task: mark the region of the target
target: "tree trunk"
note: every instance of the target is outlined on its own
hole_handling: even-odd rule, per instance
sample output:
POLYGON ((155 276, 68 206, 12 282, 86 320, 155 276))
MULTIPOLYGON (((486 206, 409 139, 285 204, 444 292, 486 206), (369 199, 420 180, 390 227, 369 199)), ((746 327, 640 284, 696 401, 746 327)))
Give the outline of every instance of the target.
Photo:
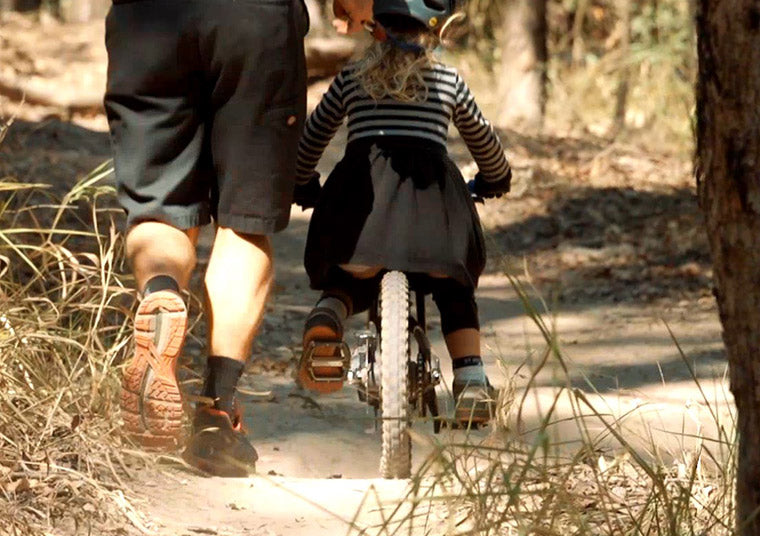
POLYGON ((60 16, 63 21, 68 22, 80 23, 104 17, 110 5, 110 0, 58 0, 58 7, 60 16))
POLYGON ((501 68, 499 88, 504 105, 498 121, 500 125, 522 130, 535 131, 542 128, 546 95, 547 28, 546 15, 546 0, 507 0, 504 10, 505 14, 501 31, 501 68))
POLYGON ((572 32, 572 62, 574 66, 580 65, 584 62, 585 56, 585 46, 583 32, 583 27, 588 9, 588 0, 578 0, 574 16, 572 32))
POLYGON ((619 69, 619 77, 618 86, 616 94, 616 102, 613 121, 613 135, 616 135, 624 129, 626 116, 631 71, 629 66, 630 56, 631 22, 631 4, 630 0, 617 0, 617 7, 619 14, 619 21, 621 37, 620 48, 621 66, 619 69))
POLYGON ((30 11, 34 10, 39 9, 41 2, 40 0, 0 0, 0 12, 5 11, 30 11))
MULTIPOLYGON (((715 273, 715 293, 718 303, 729 364, 731 389, 736 401, 739 432, 737 491, 737 520, 739 527, 752 516, 760 505, 760 3, 756 0, 699 0, 697 18, 698 42, 697 127, 697 179, 700 204, 705 216, 715 273)), ((754 516, 741 531, 743 535, 760 535, 760 516, 754 516)))
POLYGON ((697 60, 696 25, 692 22, 696 20, 698 7, 698 0, 688 0, 688 4, 687 23, 691 31, 690 30, 688 45, 689 43, 688 67, 690 80, 696 80, 698 67, 697 60))

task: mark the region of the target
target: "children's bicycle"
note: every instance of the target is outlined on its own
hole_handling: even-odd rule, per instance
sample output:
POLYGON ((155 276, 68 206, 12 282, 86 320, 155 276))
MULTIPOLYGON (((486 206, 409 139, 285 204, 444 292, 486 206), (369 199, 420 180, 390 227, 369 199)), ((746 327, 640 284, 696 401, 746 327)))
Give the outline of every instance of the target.
POLYGON ((346 342, 312 341, 305 350, 308 363, 314 363, 311 357, 315 351, 330 346, 338 356, 332 362, 320 357, 319 366, 342 367, 345 379, 357 389, 359 399, 374 409, 382 417, 382 445, 380 469, 382 478, 408 478, 411 472, 411 442, 408 432, 412 418, 420 417, 432 420, 435 434, 440 431, 443 422, 435 388, 442 380, 439 359, 433 355, 426 328, 425 292, 418 288, 410 288, 409 278, 402 271, 388 271, 381 279, 377 298, 370 309, 366 328, 355 334, 357 342, 351 350, 346 342), (414 313, 411 306, 414 294, 414 313))
MULTIPOLYGON (((408 432, 412 419, 421 418, 432 421, 434 432, 438 434, 444 424, 449 424, 436 393, 436 388, 442 380, 439 358, 433 354, 427 331, 425 303, 426 290, 399 271, 388 271, 381 279, 376 300, 370 309, 366 328, 355 333, 356 343, 352 350, 346 342, 313 341, 304 349, 306 362, 313 364, 312 355, 323 355, 329 349, 336 357, 332 359, 319 358, 319 367, 340 367, 344 372, 343 378, 356 388, 360 400, 368 404, 382 420, 382 442, 380 473, 383 478, 408 478, 411 473, 411 439, 408 432)), ((478 426, 470 418, 464 426, 478 426)), ((311 377, 320 382, 317 374, 310 370, 311 377)), ((483 199, 473 194, 473 200, 482 203, 483 199)))

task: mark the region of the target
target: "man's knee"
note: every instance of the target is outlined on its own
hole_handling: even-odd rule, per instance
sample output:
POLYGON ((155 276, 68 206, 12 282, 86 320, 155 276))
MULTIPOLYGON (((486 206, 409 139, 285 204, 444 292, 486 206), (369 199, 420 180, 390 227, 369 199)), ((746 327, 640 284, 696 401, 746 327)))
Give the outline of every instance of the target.
POLYGON ((197 238, 197 228, 184 231, 160 222, 149 221, 140 223, 131 228, 126 237, 127 257, 138 281, 138 285, 142 286, 148 280, 157 275, 167 275, 175 279, 180 286, 184 288, 188 285, 189 279, 196 262, 195 242, 197 238))
POLYGON ((251 235, 241 234, 229 228, 218 228, 205 277, 205 284, 209 299, 212 301, 228 303, 230 308, 237 310, 250 307, 249 302, 267 293, 273 281, 274 275, 271 242, 267 235, 251 235))

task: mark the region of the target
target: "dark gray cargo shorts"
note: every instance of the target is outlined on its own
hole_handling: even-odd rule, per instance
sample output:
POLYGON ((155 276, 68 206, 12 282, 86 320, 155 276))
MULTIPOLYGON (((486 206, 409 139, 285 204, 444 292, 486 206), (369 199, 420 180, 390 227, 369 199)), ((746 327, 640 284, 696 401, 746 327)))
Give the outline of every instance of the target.
POLYGON ((303 39, 308 29, 308 16, 302 0, 128 0, 114 3, 106 20, 106 39, 109 61, 105 103, 111 134, 119 199, 128 216, 128 227, 144 221, 160 221, 181 229, 207 224, 212 216, 219 225, 247 234, 269 234, 283 229, 288 224, 295 172, 296 150, 305 115, 306 79, 303 39))

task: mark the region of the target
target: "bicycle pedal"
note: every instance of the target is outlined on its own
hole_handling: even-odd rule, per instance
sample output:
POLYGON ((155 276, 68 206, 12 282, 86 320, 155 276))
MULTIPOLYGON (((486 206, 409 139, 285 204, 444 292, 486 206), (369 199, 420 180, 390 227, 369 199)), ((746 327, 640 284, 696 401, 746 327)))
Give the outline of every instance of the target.
POLYGON ((324 341, 312 340, 304 351, 304 358, 306 361, 306 367, 310 377, 315 382, 328 382, 345 381, 347 377, 350 366, 350 351, 347 344, 342 341, 324 341), (335 369, 341 369, 341 375, 322 375, 317 370, 326 368, 335 369))

